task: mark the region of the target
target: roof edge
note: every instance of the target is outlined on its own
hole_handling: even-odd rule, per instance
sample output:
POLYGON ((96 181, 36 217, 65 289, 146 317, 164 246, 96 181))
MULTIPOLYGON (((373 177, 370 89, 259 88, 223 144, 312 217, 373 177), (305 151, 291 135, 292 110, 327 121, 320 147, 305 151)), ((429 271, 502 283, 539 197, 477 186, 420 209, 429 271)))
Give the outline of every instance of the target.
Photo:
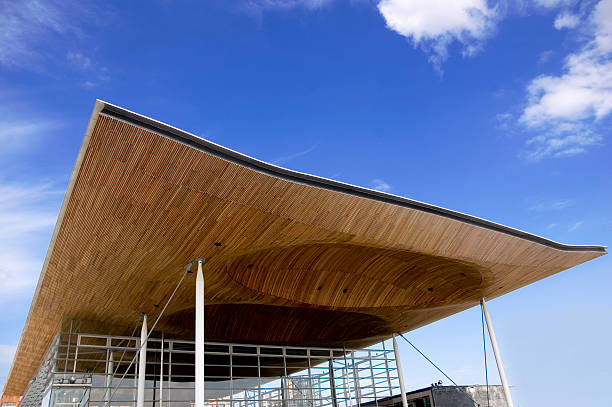
POLYGON ((209 141, 177 128, 98 99, 97 103, 101 103, 105 106, 99 113, 124 121, 159 134, 226 160, 281 179, 321 188, 409 208, 429 213, 507 234, 564 251, 590 251, 606 253, 606 246, 594 245, 568 245, 484 219, 452 210, 399 196, 325 178, 280 167, 251 157, 209 141))

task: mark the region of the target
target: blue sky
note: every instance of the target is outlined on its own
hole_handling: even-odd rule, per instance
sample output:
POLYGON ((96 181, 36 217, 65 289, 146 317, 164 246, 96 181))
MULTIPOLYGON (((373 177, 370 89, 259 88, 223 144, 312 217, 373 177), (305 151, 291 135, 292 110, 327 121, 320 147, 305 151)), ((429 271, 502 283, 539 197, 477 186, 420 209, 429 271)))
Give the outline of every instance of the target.
MULTIPOLYGON (((96 97, 168 123, 241 152, 292 169, 381 190, 475 215, 566 243, 608 245, 612 240, 611 136, 612 110, 612 0, 404 1, 279 0, 103 2, 0 1, 0 309, 0 384, 4 383, 29 306, 63 195, 96 97)), ((607 389, 612 378, 612 308, 610 259, 609 255, 489 302, 516 405, 609 404, 607 389)), ((479 309, 473 309, 407 334, 458 383, 484 382, 479 309)), ((444 379, 406 345, 401 345, 407 386, 414 388, 444 379)), ((489 355, 491 381, 498 382, 493 357, 489 355)))

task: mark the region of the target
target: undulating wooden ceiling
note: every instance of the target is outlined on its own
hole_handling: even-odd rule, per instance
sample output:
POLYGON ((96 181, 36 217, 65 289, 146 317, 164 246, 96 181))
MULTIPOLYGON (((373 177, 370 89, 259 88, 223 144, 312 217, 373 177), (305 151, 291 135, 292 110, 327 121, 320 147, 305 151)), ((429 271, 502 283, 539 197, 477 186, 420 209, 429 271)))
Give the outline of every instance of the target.
MULTIPOLYGON (((4 395, 21 395, 34 375, 53 336, 72 319, 81 322, 81 329, 93 333, 129 334, 143 311, 155 319, 190 261, 197 257, 205 257, 206 335, 208 340, 242 342, 359 347, 372 344, 395 333, 408 331, 474 306, 482 296, 491 299, 606 253, 601 246, 568 246, 481 219, 395 196, 291 171, 247 157, 187 133, 104 102, 97 101, 68 188, 5 389, 4 395)), ((193 338, 195 278, 189 274, 157 328, 169 337, 193 338)))

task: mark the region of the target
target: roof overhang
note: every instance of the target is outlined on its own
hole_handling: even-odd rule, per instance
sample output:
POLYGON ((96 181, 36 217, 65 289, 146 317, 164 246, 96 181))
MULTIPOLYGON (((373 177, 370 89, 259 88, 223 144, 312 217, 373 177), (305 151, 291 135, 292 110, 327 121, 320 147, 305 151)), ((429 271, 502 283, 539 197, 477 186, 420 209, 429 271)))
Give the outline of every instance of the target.
MULTIPOLYGON (((405 198, 281 168, 241 154, 175 128, 101 101, 97 101, 64 199, 18 348, 4 391, 5 395, 21 395, 38 367, 53 336, 71 319, 84 321, 82 328, 93 333, 129 333, 143 312, 156 316, 181 276, 187 263, 198 256, 206 258, 206 338, 219 341, 338 346, 366 346, 398 332, 408 331, 477 305, 480 297, 491 299, 604 254, 605 247, 566 245, 479 218, 405 198)), ((187 278, 157 328, 178 338, 193 338, 194 278, 187 278)))

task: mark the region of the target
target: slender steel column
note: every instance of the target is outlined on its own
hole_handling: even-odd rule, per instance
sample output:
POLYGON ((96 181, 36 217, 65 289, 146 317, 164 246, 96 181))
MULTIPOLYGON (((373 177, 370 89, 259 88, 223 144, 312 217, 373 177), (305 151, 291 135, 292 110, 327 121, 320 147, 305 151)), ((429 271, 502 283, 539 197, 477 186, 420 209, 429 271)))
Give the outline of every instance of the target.
POLYGON ((389 395, 393 395, 392 385, 390 373, 389 368, 388 358, 388 354, 386 351, 385 345, 385 341, 382 341, 382 345, 384 353, 384 358, 386 371, 387 379, 388 383, 389 395))
POLYGON ((75 348, 75 353, 73 367, 73 373, 76 373, 76 367, 78 356, 78 351, 79 351, 81 335, 79 333, 77 336, 77 342, 75 348))
POLYGON ((106 369, 105 386, 106 388, 104 401, 108 404, 110 400, 111 393, 111 389, 114 367, 114 356, 113 351, 111 347, 111 338, 107 338, 107 358, 106 369))
POLYGON ((204 407, 205 394, 204 391, 204 330, 205 326, 204 311, 204 280, 202 270, 202 260, 198 260, 198 267, 196 279, 196 304, 195 317, 196 321, 195 334, 195 397, 195 407, 204 407))
POLYGON ((356 402, 357 406, 360 407, 361 405, 361 391, 359 375, 358 368, 355 363, 354 352, 353 350, 351 353, 351 358, 352 366, 354 381, 355 394, 356 402))
POLYGON ((145 376, 146 374, 146 363, 147 341, 148 330, 147 325, 147 315, 143 314, 140 343, 139 364, 138 374, 137 397, 137 402, 136 407, 144 407, 145 376))
POLYGON ((335 382, 334 372, 333 361, 333 351, 330 351, 329 367, 330 389, 331 394, 332 398, 332 407, 338 407, 335 382))
POLYGON ((500 378, 506 398, 507 403, 509 407, 514 407, 509 387, 507 381, 504 369, 496 338, 493 327, 485 300, 482 297, 480 302, 481 302, 490 338, 496 361, 500 378))
POLYGON ((346 357, 346 350, 343 346, 343 356, 344 360, 343 373, 343 377, 345 392, 345 403, 347 399, 348 401, 348 406, 353 406, 352 402, 351 389, 348 368, 348 363, 346 357))
POLYGON ((168 380, 169 384, 168 389, 168 395, 167 397, 168 401, 167 405, 170 405, 170 401, 172 400, 172 362, 173 344, 173 340, 168 343, 169 350, 168 361, 169 366, 168 371, 168 380))
POLYGON ((164 369, 164 335, 162 331, 161 341, 161 345, 160 370, 160 388, 159 392, 160 400, 160 407, 163 407, 163 391, 164 369))
POLYGON ((406 392, 404 385, 403 375, 402 370, 400 357, 398 345, 396 340, 396 336, 397 335, 393 334, 393 346, 395 355, 395 359, 400 387, 400 389, 402 400, 402 407, 408 407, 406 392))
POLYGON ((64 369, 64 373, 66 373, 69 359, 69 357, 71 342, 73 328, 73 324, 74 320, 70 320, 70 324, 67 347, 66 351, 64 369))
POLYGON ((376 377, 375 372, 373 367, 372 356, 372 351, 368 351, 368 355, 370 370, 371 379, 372 385, 372 389, 375 403, 378 407, 378 400, 376 388, 376 377))

